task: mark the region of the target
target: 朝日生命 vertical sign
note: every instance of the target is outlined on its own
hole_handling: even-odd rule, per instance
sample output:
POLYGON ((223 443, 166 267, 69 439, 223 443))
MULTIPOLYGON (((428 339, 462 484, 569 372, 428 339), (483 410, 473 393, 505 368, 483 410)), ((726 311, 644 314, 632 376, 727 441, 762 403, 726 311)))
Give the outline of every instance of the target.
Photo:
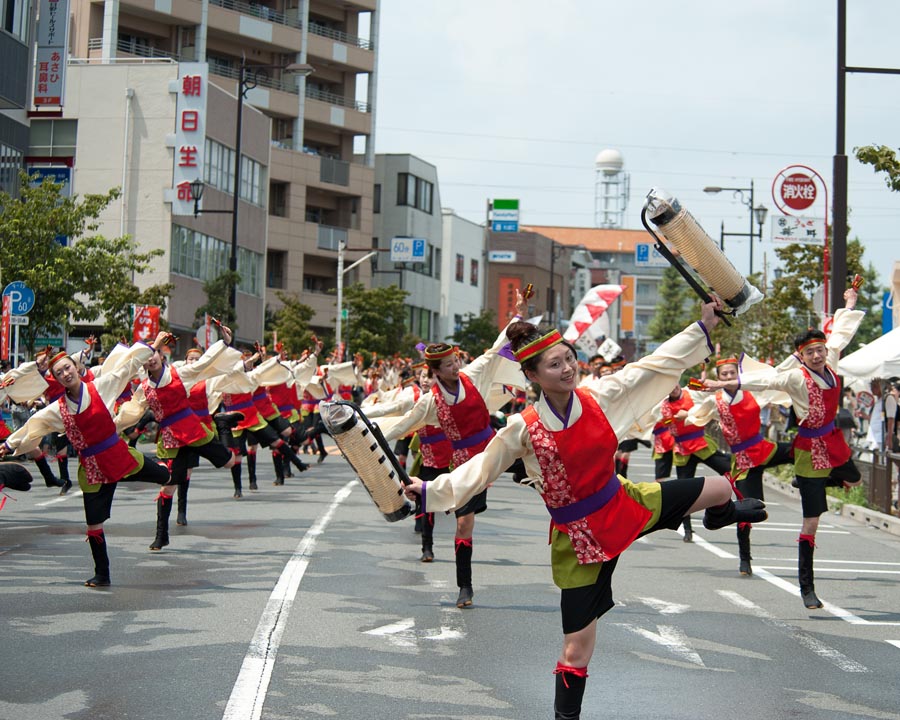
POLYGON ((207 105, 208 75, 208 65, 204 63, 180 63, 177 90, 173 183, 174 193, 172 208, 172 215, 193 215, 194 205, 190 182, 204 177, 205 122, 207 105))

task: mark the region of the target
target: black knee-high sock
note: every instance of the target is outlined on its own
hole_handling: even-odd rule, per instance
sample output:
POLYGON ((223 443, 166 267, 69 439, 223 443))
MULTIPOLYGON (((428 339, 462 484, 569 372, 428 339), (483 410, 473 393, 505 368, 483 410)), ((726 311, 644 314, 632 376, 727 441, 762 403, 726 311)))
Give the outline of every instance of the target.
POLYGON ((35 464, 38 468, 40 473, 44 479, 47 487, 61 487, 64 483, 53 474, 45 455, 42 453, 39 457, 34 460, 35 464))
POLYGON ((102 528, 94 530, 87 530, 87 537, 94 562, 95 576, 88 583, 103 580, 109 581, 110 576, 109 561, 105 539, 104 530, 102 528))
POLYGON ((68 468, 68 455, 57 455, 56 458, 58 466, 59 474, 60 479, 64 482, 69 481, 70 479, 68 468))
POLYGON ((241 478, 242 474, 241 467, 241 463, 238 461, 230 468, 233 481, 234 489, 236 492, 240 492, 242 488, 242 482, 241 478))
POLYGON ((455 552, 457 583, 458 587, 472 587, 472 571, 473 539, 455 537, 455 552))
POLYGON ((555 682, 554 720, 579 720, 581 713, 582 700, 586 684, 587 674, 587 667, 577 668, 566 666, 558 663, 554 673, 556 677, 555 682))
POLYGON ((256 451, 252 451, 248 450, 247 457, 248 479, 250 483, 256 483, 257 479, 256 472, 256 451))

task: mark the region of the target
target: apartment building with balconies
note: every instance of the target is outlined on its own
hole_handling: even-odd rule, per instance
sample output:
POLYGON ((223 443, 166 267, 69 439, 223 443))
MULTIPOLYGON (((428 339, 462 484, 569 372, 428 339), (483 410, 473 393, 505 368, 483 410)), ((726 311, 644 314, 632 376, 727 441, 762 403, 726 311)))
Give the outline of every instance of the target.
POLYGON ((34 4, 26 0, 0 0, 0 82, 0 189, 13 195, 17 193, 19 181, 19 172, 24 168, 24 159, 28 145, 28 121, 26 111, 30 97, 32 46, 34 31, 34 4))
MULTIPOLYGON (((264 0, 256 3, 233 0, 73 0, 71 56, 92 64, 163 61, 208 63, 210 83, 237 97, 243 72, 244 103, 264 113, 270 126, 270 149, 263 181, 267 222, 239 233, 238 245, 249 248, 260 244, 248 235, 265 228, 265 257, 263 306, 275 311, 281 305, 277 293, 296 294, 314 310, 313 329, 325 335, 333 332, 336 308, 333 292, 337 283, 337 251, 341 243, 348 247, 371 246, 374 173, 374 109, 378 0, 264 0), (290 65, 313 69, 310 75, 291 73, 290 65)), ((345 282, 370 281, 367 263, 345 276, 345 282)), ((231 241, 226 229, 217 240, 231 241)), ((234 152, 235 139, 224 143, 234 152)))

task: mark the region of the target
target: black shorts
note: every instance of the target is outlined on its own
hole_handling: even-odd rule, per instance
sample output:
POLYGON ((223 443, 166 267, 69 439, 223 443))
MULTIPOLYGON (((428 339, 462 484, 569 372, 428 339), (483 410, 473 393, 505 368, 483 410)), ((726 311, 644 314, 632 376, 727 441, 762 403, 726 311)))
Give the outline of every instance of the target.
POLYGON ((270 419, 267 419, 268 424, 280 435, 286 430, 292 429, 291 428, 290 422, 284 417, 279 414, 270 419))
MULTIPOLYGON (((98 490, 94 492, 83 493, 83 501, 86 524, 91 525, 101 524, 111 517, 111 507, 117 483, 103 483, 98 490)), ((144 455, 143 466, 130 475, 123 478, 119 482, 138 481, 149 482, 164 485, 169 482, 170 475, 168 470, 159 464, 151 457, 144 455)))
MULTIPOLYGON (((596 582, 592 585, 562 590, 560 603, 562 618, 563 633, 568 634, 581 630, 611 609, 614 605, 611 584, 612 576, 619 556, 603 564, 596 582)), ((660 517, 652 527, 640 534, 643 535, 663 529, 677 529, 703 490, 704 478, 687 478, 671 480, 660 483, 662 496, 660 517)))
POLYGON ((829 486, 842 486, 844 481, 855 483, 862 476, 851 459, 842 465, 833 469, 827 478, 813 478, 796 475, 801 498, 802 514, 804 518, 818 517, 828 510, 825 488, 829 486))
POLYGON ((619 452, 628 452, 626 453, 635 452, 638 448, 638 439, 626 439, 619 443, 618 448, 617 448, 619 452))

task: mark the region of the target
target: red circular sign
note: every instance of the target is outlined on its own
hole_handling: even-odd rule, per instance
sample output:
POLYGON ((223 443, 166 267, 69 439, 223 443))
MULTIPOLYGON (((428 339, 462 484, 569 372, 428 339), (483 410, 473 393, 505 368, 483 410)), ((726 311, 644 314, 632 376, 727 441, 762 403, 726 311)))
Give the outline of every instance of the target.
POLYGON ((787 206, 794 210, 804 210, 813 205, 816 199, 817 191, 813 178, 801 173, 795 173, 788 176, 783 180, 780 190, 781 198, 787 206))

